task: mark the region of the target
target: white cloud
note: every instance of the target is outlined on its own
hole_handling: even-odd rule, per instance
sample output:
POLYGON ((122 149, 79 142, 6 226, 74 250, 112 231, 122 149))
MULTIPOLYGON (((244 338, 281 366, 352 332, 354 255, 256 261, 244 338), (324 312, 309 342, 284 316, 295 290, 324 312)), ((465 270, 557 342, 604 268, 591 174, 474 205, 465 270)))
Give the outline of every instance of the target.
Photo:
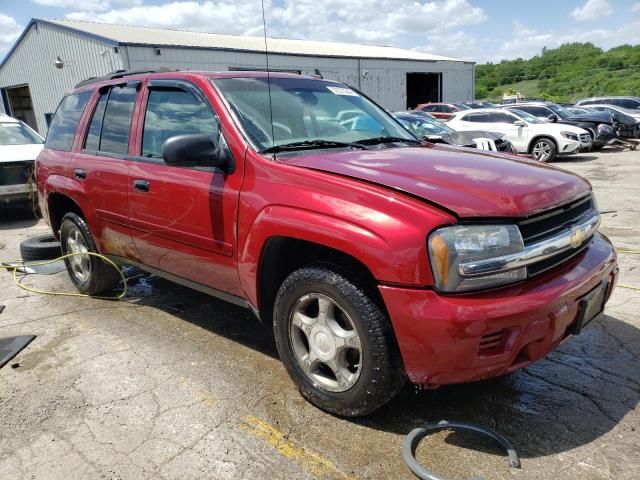
POLYGON ((123 5, 136 6, 142 5, 143 0, 64 0, 31 0, 31 2, 39 5, 64 9, 69 9, 85 11, 106 11, 113 7, 118 5, 123 6, 123 5))
POLYGON ((570 15, 577 21, 588 21, 595 20, 602 17, 611 15, 612 9, 610 2, 607 0, 588 0, 582 7, 578 7, 572 11, 570 15))
POLYGON ((631 12, 636 13, 640 13, 640 2, 635 2, 630 9, 631 12))
POLYGON ((502 59, 528 58, 540 53, 543 47, 555 48, 565 43, 580 42, 590 42, 602 48, 606 49, 625 44, 640 44, 640 20, 631 23, 623 24, 614 30, 598 28, 590 30, 581 29, 567 30, 562 33, 551 31, 539 31, 520 24, 520 28, 514 28, 513 38, 503 44, 496 54, 487 59, 491 61, 498 61, 502 59))
POLYGON ((0 53, 2 53, 9 49, 22 32, 23 27, 19 25, 13 17, 0 13, 0 53))
MULTIPOLYGON (((469 0, 433 0, 425 2, 400 0, 360 0, 356 8, 343 0, 285 0, 277 7, 267 0, 266 5, 268 35, 289 38, 401 45, 418 44, 435 35, 447 32, 454 32, 456 28, 477 24, 486 20, 487 16, 483 9, 472 5, 469 0)), ((166 4, 127 8, 112 8, 106 11, 73 11, 65 16, 69 19, 211 32, 241 34, 260 34, 262 30, 261 0, 242 2, 234 0, 185 1, 177 0, 166 4)))

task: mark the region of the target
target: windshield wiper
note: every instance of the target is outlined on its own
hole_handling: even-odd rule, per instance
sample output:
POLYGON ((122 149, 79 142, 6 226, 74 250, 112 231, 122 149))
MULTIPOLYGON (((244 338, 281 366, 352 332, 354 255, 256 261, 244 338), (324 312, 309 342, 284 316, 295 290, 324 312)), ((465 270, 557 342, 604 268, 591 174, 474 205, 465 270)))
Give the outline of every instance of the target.
POLYGON ((366 148, 358 143, 351 143, 320 139, 316 139, 312 140, 308 140, 272 146, 261 151, 263 153, 276 153, 286 151, 291 151, 309 149, 334 148, 349 147, 364 149, 366 148))
POLYGON ((416 139, 411 139, 399 137, 387 136, 381 136, 377 137, 359 140, 354 143, 361 145, 374 145, 384 143, 392 143, 399 142, 417 144, 421 144, 424 142, 416 139))

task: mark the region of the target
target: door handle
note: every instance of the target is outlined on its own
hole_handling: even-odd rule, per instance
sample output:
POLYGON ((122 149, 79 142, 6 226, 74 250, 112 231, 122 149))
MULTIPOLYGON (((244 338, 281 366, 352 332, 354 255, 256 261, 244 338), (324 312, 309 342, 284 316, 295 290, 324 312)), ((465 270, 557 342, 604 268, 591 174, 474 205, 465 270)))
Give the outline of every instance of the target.
POLYGON ((138 179, 133 181, 134 190, 141 192, 148 192, 150 189, 150 183, 146 180, 140 179, 138 179))
POLYGON ((77 179, 86 179, 87 175, 87 172, 84 170, 79 168, 74 170, 74 177, 77 179))

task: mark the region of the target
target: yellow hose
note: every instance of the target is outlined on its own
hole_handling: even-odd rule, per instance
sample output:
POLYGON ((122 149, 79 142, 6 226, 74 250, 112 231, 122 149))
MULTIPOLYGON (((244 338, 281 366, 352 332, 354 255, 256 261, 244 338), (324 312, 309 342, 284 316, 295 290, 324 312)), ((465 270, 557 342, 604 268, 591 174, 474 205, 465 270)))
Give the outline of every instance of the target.
POLYGON ((30 262, 27 264, 21 260, 10 266, 4 265, 0 265, 0 267, 9 270, 13 270, 13 278, 15 283, 22 289, 29 292, 48 295, 78 297, 88 297, 102 299, 121 299, 127 294, 127 284, 125 276, 119 266, 112 260, 105 256, 98 253, 90 252, 78 252, 76 253, 69 253, 54 259, 35 263, 30 262), (101 259, 115 268, 122 279, 123 289, 117 296, 96 296, 74 292, 55 292, 36 289, 22 284, 22 280, 28 275, 28 273, 23 277, 19 279, 17 275, 18 268, 23 267, 30 267, 48 265, 75 255, 87 255, 96 257, 101 259))

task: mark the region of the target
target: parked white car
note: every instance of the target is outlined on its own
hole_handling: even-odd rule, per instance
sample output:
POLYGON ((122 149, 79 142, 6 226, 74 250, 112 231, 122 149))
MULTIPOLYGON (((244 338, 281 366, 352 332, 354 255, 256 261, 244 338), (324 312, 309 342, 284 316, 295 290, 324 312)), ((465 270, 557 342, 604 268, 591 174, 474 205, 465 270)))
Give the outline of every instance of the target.
POLYGON ((36 191, 36 187, 33 183, 34 179, 34 163, 37 156, 43 148, 44 140, 40 135, 24 123, 6 115, 0 114, 0 205, 27 200, 36 191))
POLYGON ((553 160, 557 155, 573 154, 591 148, 591 138, 588 132, 584 129, 565 124, 547 123, 525 112, 515 109, 506 110, 497 109, 479 109, 457 112, 447 124, 452 128, 459 131, 480 130, 503 133, 506 139, 510 141, 518 153, 529 154, 538 161, 544 162, 553 160))

